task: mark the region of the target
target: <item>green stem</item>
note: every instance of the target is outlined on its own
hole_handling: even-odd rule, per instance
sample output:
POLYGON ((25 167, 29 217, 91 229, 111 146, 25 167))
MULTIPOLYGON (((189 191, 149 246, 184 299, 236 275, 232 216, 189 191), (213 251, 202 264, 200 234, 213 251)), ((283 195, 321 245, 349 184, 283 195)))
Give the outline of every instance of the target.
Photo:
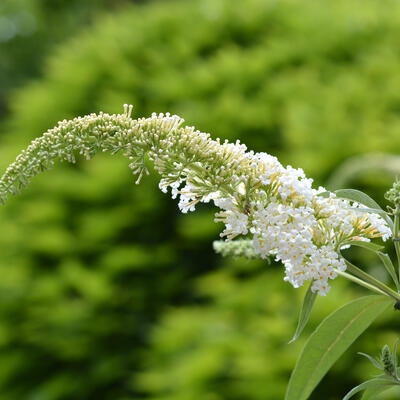
POLYGON ((338 275, 350 280, 370 290, 382 295, 387 295, 387 294, 376 287, 352 275, 345 272, 340 271, 336 269, 335 270, 338 275))
POLYGON ((373 286, 383 292, 388 296, 392 298, 397 301, 400 301, 400 294, 390 288, 372 276, 368 274, 345 259, 346 264, 347 266, 347 270, 355 276, 359 278, 363 281, 373 286))

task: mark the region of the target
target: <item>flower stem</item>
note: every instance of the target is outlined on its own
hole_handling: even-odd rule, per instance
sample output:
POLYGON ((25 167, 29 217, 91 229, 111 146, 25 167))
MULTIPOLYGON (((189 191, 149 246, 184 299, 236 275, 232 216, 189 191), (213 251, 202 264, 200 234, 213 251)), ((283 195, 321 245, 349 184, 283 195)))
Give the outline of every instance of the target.
POLYGON ((368 274, 345 259, 348 271, 355 276, 361 280, 365 283, 371 285, 388 296, 392 298, 397 301, 400 301, 400 294, 390 288, 372 276, 368 274))

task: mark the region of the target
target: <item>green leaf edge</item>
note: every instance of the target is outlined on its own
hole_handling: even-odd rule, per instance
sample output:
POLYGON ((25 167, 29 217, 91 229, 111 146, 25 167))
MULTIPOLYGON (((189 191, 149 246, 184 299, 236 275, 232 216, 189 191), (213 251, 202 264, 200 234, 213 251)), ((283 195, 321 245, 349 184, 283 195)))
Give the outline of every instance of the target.
POLYGON ((304 297, 302 305, 299 316, 298 324, 295 333, 293 337, 289 342, 289 344, 294 342, 300 335, 307 324, 316 299, 318 294, 311 290, 313 282, 311 282, 304 297))
POLYGON ((399 340, 398 337, 395 342, 393 347, 392 358, 392 362, 394 366, 394 369, 396 373, 396 377, 398 378, 399 377, 398 372, 397 363, 398 365, 397 358, 397 348, 399 340))
POLYGON ((383 371, 384 369, 378 362, 377 360, 376 360, 371 356, 367 354, 362 352, 360 352, 356 353, 365 357, 378 369, 383 371))
POLYGON ((355 387, 349 392, 347 393, 343 399, 343 400, 347 400, 351 398, 352 396, 361 391, 364 390, 371 388, 385 387, 396 386, 400 384, 398 383, 393 380, 389 378, 375 378, 364 382, 359 385, 355 387))
POLYGON ((400 283, 394 266, 392 261, 388 255, 388 254, 378 251, 376 253, 381 260, 384 265, 385 268, 389 274, 392 278, 398 291, 400 291, 400 283))

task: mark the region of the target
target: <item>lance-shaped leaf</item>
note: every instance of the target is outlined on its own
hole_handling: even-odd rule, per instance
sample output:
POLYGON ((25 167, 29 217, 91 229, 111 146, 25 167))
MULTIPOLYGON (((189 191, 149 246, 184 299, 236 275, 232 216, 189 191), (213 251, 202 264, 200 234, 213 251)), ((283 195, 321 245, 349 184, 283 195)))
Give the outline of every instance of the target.
POLYGON ((367 358, 374 366, 380 370, 384 370, 383 366, 381 366, 377 360, 376 360, 371 356, 367 354, 360 352, 358 352, 358 354, 363 356, 367 358))
POLYGON ((366 296, 353 301, 343 306, 328 316, 317 328, 310 337, 304 347, 291 376, 286 393, 285 400, 306 400, 330 368, 344 352, 392 302, 388 297, 379 296, 366 296))
POLYGON ((384 246, 376 244, 377 243, 363 241, 357 240, 353 240, 346 243, 347 244, 353 246, 361 247, 372 251, 377 252, 383 249, 384 247, 384 246))
POLYGON ((368 207, 369 208, 373 209, 382 210, 383 211, 379 204, 369 196, 363 192, 358 190, 352 189, 339 189, 334 192, 336 195, 338 197, 350 200, 355 201, 368 207))
POLYGON ((304 297, 299 317, 298 323, 295 334, 289 343, 294 342, 300 335, 306 325, 308 321, 313 307, 317 296, 317 292, 312 292, 311 288, 313 282, 311 282, 304 297))
POLYGON ((399 379, 397 364, 397 347, 399 339, 398 338, 395 342, 393 349, 392 356, 392 361, 394 368, 395 373, 396 371, 396 378, 399 379))
MULTIPOLYGON (((393 386, 399 385, 399 383, 387 377, 384 377, 380 378, 375 378, 362 383, 351 390, 343 399, 343 400, 347 400, 351 398, 353 396, 361 391, 372 388, 381 392, 393 386)), ((375 390, 375 394, 376 396, 376 392, 375 390)))
POLYGON ((377 254, 383 263, 386 269, 392 278, 395 284, 398 291, 400 291, 400 285, 398 277, 393 264, 389 256, 386 254, 378 251, 377 254))
POLYGON ((392 229, 393 231, 393 222, 389 216, 382 209, 376 201, 366 194, 358 190, 352 189, 342 189, 335 191, 336 196, 345 199, 357 202, 366 206, 369 208, 376 210, 380 210, 383 212, 382 216, 392 229))

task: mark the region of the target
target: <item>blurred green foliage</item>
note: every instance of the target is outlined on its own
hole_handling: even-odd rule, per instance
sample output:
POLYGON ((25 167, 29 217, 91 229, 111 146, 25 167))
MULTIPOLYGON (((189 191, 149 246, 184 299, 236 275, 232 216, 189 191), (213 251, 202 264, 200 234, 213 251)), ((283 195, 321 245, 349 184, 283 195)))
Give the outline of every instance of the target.
POLYGON ((51 51, 54 46, 64 40, 80 28, 93 22, 102 10, 113 10, 129 2, 128 0, 1 0, 0 6, 0 116, 7 110, 9 92, 16 86, 20 86, 29 78, 39 75, 44 57, 51 51))
MULTIPOLYGON (((74 166, 60 165, 52 171, 35 179, 30 187, 1 210, 0 234, 0 398, 15 400, 111 399, 196 400, 281 400, 288 377, 307 334, 330 311, 363 292, 337 279, 328 298, 319 299, 308 330, 296 344, 287 345, 294 331, 302 290, 295 290, 282 281, 281 267, 257 261, 224 260, 213 254, 211 244, 221 228, 213 223, 212 210, 204 206, 191 215, 178 215, 176 203, 157 189, 157 176, 153 174, 136 187, 125 161, 101 154, 89 162, 81 160, 74 166)), ((122 112, 122 103, 133 103, 135 116, 145 116, 154 111, 176 113, 201 130, 233 141, 239 138, 253 150, 274 153, 283 162, 302 168, 320 184, 347 157, 365 152, 398 152, 400 148, 400 79, 397 72, 400 66, 400 4, 394 0, 341 0, 333 2, 249 0, 244 3, 228 0, 199 0, 188 2, 157 2, 126 8, 117 14, 107 15, 56 50, 43 67, 44 77, 13 93, 10 114, 0 149, 0 166, 4 168, 29 141, 62 119, 95 111, 122 112)), ((355 351, 377 352, 385 341, 392 343, 400 326, 394 312, 375 325, 338 363, 312 398, 335 399, 373 372, 368 363, 356 358, 355 351)), ((371 189, 371 181, 362 183, 371 189)), ((382 189, 373 185, 376 194, 382 189)))

